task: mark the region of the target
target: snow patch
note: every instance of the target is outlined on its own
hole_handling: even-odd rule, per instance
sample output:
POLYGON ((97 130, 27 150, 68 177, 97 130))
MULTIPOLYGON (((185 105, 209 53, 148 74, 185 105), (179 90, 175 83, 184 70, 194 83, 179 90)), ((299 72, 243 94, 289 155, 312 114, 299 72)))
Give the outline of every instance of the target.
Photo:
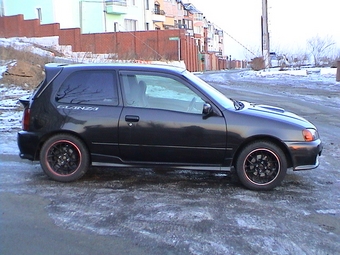
POLYGON ((305 70, 291 70, 283 71, 272 69, 274 70, 268 69, 270 70, 260 71, 256 72, 255 75, 261 77, 274 77, 287 75, 292 76, 307 76, 307 71, 305 70))
POLYGON ((323 210, 317 210, 317 213, 324 214, 329 214, 333 215, 340 214, 340 209, 327 209, 323 210))
POLYGON ((3 77, 3 75, 2 77, 3 73, 7 71, 7 66, 0 66, 0 79, 4 78, 3 77))

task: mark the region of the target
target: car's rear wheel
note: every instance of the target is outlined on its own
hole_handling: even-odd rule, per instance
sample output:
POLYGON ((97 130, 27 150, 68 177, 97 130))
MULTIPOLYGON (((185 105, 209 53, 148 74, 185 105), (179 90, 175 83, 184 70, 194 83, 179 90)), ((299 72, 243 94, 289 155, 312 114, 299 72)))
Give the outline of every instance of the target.
POLYGON ((253 190, 268 190, 272 189, 281 184, 286 174, 287 170, 287 161, 285 155, 281 149, 276 145, 272 143, 264 141, 259 141, 250 144, 244 148, 238 157, 236 164, 236 171, 240 181, 246 187, 253 190))
POLYGON ((68 134, 58 134, 48 139, 43 145, 41 149, 40 156, 40 163, 43 170, 48 176, 54 180, 64 182, 69 182, 74 181, 82 177, 86 172, 90 164, 88 151, 86 147, 82 141, 76 137, 68 134))

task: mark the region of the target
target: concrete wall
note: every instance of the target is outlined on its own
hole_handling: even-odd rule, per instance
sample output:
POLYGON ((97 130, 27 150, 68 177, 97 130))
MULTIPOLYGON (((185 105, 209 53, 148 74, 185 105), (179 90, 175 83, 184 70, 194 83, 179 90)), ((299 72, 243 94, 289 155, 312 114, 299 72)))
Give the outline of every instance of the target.
MULTIPOLYGON (((39 19, 25 20, 23 15, 17 15, 13 16, 8 16, 0 17, 0 37, 8 38, 11 37, 34 37, 59 36, 59 45, 71 45, 74 52, 90 52, 96 54, 110 53, 115 55, 118 59, 125 60, 144 60, 149 61, 153 60, 174 61, 178 60, 178 41, 168 39, 172 37, 178 37, 180 40, 180 55, 186 66, 189 71, 205 71, 198 53, 199 53, 194 39, 189 36, 185 35, 186 31, 182 29, 170 30, 142 31, 81 34, 80 28, 60 29, 59 23, 40 25, 39 19)), ((209 70, 215 70, 224 69, 225 65, 214 55, 210 54, 209 61, 209 70)))

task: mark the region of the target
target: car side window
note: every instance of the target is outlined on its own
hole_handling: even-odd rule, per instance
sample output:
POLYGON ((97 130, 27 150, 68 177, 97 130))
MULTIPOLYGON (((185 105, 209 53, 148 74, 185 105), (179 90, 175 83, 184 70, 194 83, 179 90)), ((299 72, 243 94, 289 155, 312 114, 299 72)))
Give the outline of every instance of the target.
POLYGON ((111 71, 91 71, 79 71, 71 74, 63 83, 60 87, 57 93, 55 98, 58 103, 77 104, 104 105, 118 105, 118 97, 117 88, 114 77, 114 73, 111 71))
POLYGON ((202 112, 204 102, 201 97, 182 82, 172 77, 150 74, 122 74, 123 91, 126 105, 133 107, 138 107, 160 109, 175 111, 194 113, 201 114, 202 112))

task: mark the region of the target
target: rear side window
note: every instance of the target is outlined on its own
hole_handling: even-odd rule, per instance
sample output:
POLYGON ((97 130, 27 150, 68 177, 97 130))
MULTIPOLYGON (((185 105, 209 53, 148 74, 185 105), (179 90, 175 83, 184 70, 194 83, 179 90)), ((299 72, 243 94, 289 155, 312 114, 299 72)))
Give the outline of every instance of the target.
POLYGON ((55 98, 58 103, 77 104, 104 105, 118 105, 118 99, 117 86, 115 82, 114 75, 113 71, 79 71, 70 75, 63 83, 59 89, 57 93, 55 98))

